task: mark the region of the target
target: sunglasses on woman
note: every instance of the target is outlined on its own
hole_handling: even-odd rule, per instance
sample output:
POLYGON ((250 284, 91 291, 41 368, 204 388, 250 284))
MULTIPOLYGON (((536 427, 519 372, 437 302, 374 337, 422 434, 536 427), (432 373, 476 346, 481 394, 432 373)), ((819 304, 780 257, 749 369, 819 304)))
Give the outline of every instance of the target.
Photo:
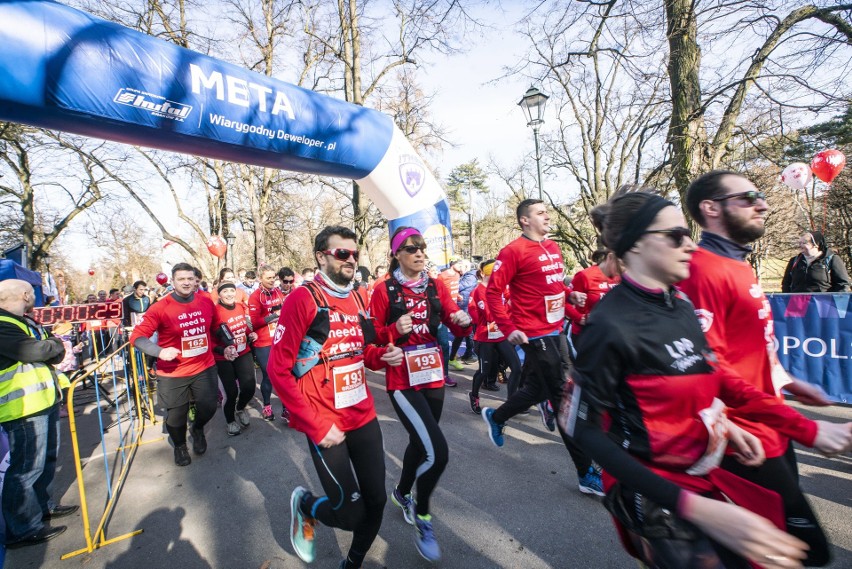
POLYGON ((763 192, 751 190, 749 191, 725 195, 716 198, 712 198, 712 201, 723 201, 735 198, 741 198, 747 202, 749 206, 754 206, 758 199, 766 201, 766 194, 763 192))
POLYGON ((644 234, 663 234, 670 238, 675 248, 678 248, 682 246, 685 238, 692 235, 689 229, 685 227, 676 227, 669 229, 653 230, 645 231, 644 234))
POLYGON ((352 250, 344 248, 333 248, 335 249, 325 250, 321 252, 326 255, 330 255, 334 256, 337 260, 344 261, 348 260, 351 256, 353 260, 357 262, 359 258, 359 250, 352 250))
POLYGON ((411 245, 407 245, 399 248, 396 252, 403 251, 412 255, 416 253, 417 251, 421 251, 426 252, 426 246, 411 245))

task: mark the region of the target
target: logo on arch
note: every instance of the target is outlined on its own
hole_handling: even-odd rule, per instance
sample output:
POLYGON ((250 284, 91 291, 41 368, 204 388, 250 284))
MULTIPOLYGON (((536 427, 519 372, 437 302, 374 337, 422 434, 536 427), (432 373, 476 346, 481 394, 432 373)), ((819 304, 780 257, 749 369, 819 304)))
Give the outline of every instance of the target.
POLYGON ((400 180, 402 184, 409 196, 414 197, 424 186, 426 179, 426 171, 420 159, 416 155, 408 154, 401 154, 399 166, 400 180))

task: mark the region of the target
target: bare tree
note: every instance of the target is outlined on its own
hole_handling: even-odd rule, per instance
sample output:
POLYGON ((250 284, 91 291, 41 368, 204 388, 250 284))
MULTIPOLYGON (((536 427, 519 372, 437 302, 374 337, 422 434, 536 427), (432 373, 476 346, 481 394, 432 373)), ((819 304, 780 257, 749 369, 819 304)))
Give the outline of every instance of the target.
POLYGON ((14 219, 18 222, 16 235, 26 247, 30 268, 40 268, 53 243, 76 217, 104 198, 103 185, 107 176, 98 166, 98 156, 105 143, 90 143, 79 137, 65 136, 10 123, 0 123, 0 202, 15 213, 14 219), (3 170, 12 175, 4 177, 3 170))

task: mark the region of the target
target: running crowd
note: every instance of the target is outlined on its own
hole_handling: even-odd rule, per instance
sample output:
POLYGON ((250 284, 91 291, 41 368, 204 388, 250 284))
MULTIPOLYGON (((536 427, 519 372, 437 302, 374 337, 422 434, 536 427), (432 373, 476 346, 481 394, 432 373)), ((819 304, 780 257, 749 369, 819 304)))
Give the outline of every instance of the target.
POLYGON ((342 226, 325 227, 314 239, 315 274, 300 274, 264 265, 238 279, 230 269, 223 269, 210 293, 202 289, 198 270, 183 262, 172 267, 171 289, 155 303, 146 300, 147 285, 140 280, 124 303, 133 345, 156 362, 156 378, 177 465, 189 466, 188 433, 196 456, 206 452, 205 426, 215 414, 220 381, 228 435, 236 436, 251 425, 246 408, 255 393, 255 361, 261 372, 262 418, 273 422, 277 417, 305 435, 322 493, 296 487, 291 494, 291 541, 296 554, 307 563, 315 561, 315 523, 352 532, 352 542, 340 568, 360 568, 379 531, 388 496, 414 530, 416 550, 429 561, 441 560, 441 549, 433 529, 430 499, 451 457, 440 424, 449 365, 460 366, 459 353, 479 359, 468 404, 485 421, 487 435, 498 449, 508 443, 503 430, 511 418, 536 409, 547 429, 558 433, 576 469, 580 492, 601 496, 626 550, 648 567, 739 568, 821 566, 830 562, 829 545, 820 523, 799 487, 793 441, 832 456, 852 449, 852 425, 809 420, 784 403, 782 388, 810 406, 831 404, 819 387, 787 375, 775 355, 772 313, 747 259, 751 243, 763 235, 768 206, 764 195, 742 174, 716 170, 696 179, 688 189, 685 206, 703 232, 696 245, 679 207, 646 188, 624 188, 591 215, 602 244, 591 267, 566 280, 561 249, 548 237, 551 216, 542 200, 523 200, 516 209, 521 235, 475 270, 456 260, 441 274, 427 259, 425 239, 415 227, 399 227, 390 238, 391 259, 371 283, 359 272, 356 234, 342 226), (409 437, 399 477, 388 493, 382 434, 364 368, 384 371, 387 395, 409 437), (479 390, 498 390, 500 376, 507 384, 507 401, 497 408, 480 407, 479 390), (272 409, 273 390, 283 404, 280 414, 272 409))

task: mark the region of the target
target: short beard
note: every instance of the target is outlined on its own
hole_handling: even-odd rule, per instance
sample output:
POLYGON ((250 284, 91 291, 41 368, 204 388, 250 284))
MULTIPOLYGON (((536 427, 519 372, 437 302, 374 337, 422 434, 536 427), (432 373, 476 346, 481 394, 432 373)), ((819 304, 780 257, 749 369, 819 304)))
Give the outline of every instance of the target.
POLYGON ((741 245, 747 245, 761 238, 765 233, 765 226, 753 227, 742 226, 735 222, 729 214, 727 208, 723 206, 722 210, 723 214, 722 218, 725 230, 732 241, 741 245))
POLYGON ((343 276, 342 271, 345 266, 341 266, 339 270, 335 272, 331 271, 326 272, 326 274, 332 282, 336 285, 341 287, 345 287, 349 285, 354 277, 355 276, 347 278, 348 277, 343 276))

